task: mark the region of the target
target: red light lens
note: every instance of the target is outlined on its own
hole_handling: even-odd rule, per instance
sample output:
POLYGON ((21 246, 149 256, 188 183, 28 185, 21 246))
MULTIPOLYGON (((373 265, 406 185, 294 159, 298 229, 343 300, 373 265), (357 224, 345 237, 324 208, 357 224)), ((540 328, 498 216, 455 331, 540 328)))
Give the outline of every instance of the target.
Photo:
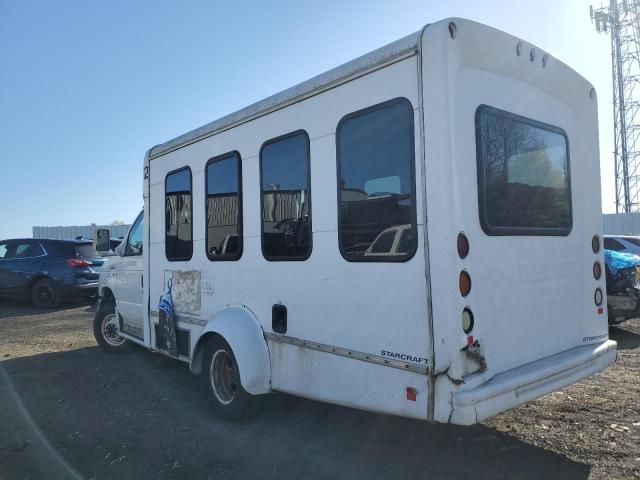
POLYGON ((416 402, 415 401, 417 400, 417 391, 416 389, 411 387, 407 387, 406 390, 406 396, 407 400, 416 402))
POLYGON ((593 253, 598 253, 600 249, 600 240, 598 235, 594 235, 594 236, 592 239, 592 249, 593 253))
POLYGON ((73 268, 80 267, 84 267, 92 265, 92 263, 88 261, 80 259, 74 258, 70 258, 72 259, 67 259, 66 262, 69 266, 73 268))
POLYGON ((469 242, 467 238, 464 233, 460 232, 457 238, 457 250, 460 258, 462 259, 466 258, 469 253, 469 242))
POLYGON ((471 287, 471 280, 470 275, 464 270, 460 272, 459 279, 459 289, 462 296, 465 297, 470 293, 471 287))
POLYGON ((595 262, 593 266, 593 274, 595 279, 598 280, 600 279, 601 275, 601 266, 599 262, 595 262))

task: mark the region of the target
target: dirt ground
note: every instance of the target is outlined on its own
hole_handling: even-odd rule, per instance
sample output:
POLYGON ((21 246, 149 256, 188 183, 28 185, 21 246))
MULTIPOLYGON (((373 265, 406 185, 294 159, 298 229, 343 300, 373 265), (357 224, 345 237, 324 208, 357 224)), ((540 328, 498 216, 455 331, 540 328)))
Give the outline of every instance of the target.
POLYGON ((107 355, 97 348, 91 332, 92 306, 77 305, 46 313, 18 304, 0 302, 0 480, 76 478, 103 479, 187 478, 192 479, 310 478, 385 479, 495 479, 605 479, 640 478, 640 321, 635 320, 610 329, 610 336, 620 344, 617 365, 578 384, 546 396, 473 427, 439 425, 388 416, 377 415, 277 394, 268 397, 260 416, 248 423, 228 424, 213 417, 197 378, 190 374, 186 365, 140 349, 125 355, 107 355))

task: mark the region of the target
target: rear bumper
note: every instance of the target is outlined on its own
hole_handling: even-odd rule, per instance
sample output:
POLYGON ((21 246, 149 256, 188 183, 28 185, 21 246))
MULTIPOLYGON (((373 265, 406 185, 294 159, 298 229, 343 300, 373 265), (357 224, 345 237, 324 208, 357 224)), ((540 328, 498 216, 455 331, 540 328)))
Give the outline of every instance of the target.
POLYGON ((566 351, 499 374, 480 386, 453 394, 453 410, 450 421, 455 424, 470 425, 543 395, 559 389, 600 371, 614 363, 616 359, 616 341, 608 340, 601 343, 577 347, 566 351))
POLYGON ((64 286, 61 290, 62 296, 66 299, 70 299, 94 297, 98 295, 98 281, 94 282, 91 282, 80 284, 64 286))
POLYGON ((610 324, 620 323, 622 321, 640 316, 640 296, 635 288, 633 292, 629 292, 625 295, 607 295, 607 304, 610 324))

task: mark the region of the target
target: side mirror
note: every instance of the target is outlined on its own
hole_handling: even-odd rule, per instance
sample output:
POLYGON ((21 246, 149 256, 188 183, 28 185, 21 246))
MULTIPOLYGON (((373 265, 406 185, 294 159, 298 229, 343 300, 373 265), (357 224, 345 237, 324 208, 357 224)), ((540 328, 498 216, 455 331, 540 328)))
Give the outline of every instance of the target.
POLYGON ((110 252, 110 233, 108 229, 98 229, 96 232, 96 251, 101 252, 110 252))

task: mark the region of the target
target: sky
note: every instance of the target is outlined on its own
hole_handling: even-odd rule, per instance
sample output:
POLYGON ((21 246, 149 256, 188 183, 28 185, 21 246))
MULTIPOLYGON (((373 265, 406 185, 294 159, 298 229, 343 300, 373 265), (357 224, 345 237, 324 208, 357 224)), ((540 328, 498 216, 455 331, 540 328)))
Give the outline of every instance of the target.
POLYGON ((497 28, 530 42, 571 66, 593 84, 598 92, 603 213, 615 212, 611 91, 610 40, 606 35, 597 33, 589 18, 589 0, 463 0, 271 1, 126 1, 92 2, 76 0, 56 1, 0 0, 0 203, 3 213, 0 223, 0 239, 32 235, 32 226, 106 224, 118 219, 131 224, 142 206, 142 161, 147 149, 298 83, 420 29, 425 24, 453 16, 471 19, 497 28))

